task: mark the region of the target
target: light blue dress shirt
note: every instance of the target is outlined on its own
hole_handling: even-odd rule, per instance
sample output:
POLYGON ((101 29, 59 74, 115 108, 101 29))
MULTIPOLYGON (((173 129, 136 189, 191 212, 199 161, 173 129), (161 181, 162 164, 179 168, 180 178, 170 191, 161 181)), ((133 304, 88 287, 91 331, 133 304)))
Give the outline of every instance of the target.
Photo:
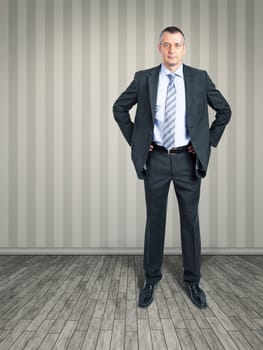
POLYGON ((169 79, 168 74, 175 74, 175 78, 174 80, 176 91, 176 104, 175 137, 175 141, 173 147, 177 147, 184 146, 188 144, 190 140, 187 130, 186 123, 186 112, 185 91, 185 87, 183 71, 183 64, 174 73, 170 72, 162 63, 160 71, 157 95, 157 101, 155 113, 154 126, 154 136, 153 141, 157 144, 161 146, 163 145, 163 130, 165 115, 165 105, 167 90, 169 79))

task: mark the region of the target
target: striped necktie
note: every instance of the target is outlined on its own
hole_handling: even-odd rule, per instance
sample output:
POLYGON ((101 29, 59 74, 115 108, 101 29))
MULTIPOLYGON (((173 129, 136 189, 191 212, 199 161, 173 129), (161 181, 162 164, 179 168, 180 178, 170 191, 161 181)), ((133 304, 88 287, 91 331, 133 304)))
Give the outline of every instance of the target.
POLYGON ((174 78, 175 76, 171 74, 168 74, 169 79, 169 83, 167 89, 167 93, 165 105, 165 117, 164 121, 163 138, 163 146, 168 150, 169 150, 173 147, 175 139, 175 128, 176 106, 176 91, 174 82, 174 78))

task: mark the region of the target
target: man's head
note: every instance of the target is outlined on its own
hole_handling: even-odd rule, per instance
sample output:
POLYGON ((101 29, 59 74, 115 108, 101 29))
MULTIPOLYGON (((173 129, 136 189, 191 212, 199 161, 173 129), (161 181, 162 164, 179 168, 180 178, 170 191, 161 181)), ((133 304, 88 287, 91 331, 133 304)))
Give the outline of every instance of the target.
POLYGON ((164 29, 160 34, 159 42, 158 47, 160 54, 162 55, 163 63, 168 70, 172 71, 176 71, 183 61, 184 56, 186 51, 185 44, 185 39, 184 34, 179 28, 174 26, 171 26, 164 29))

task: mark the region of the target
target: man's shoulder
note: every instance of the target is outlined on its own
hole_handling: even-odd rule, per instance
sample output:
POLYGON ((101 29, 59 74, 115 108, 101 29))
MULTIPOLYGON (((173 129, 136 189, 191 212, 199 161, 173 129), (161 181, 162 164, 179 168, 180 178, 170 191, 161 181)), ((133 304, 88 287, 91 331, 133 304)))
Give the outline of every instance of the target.
POLYGON ((189 73, 201 75, 202 75, 206 74, 205 75, 208 73, 204 70, 199 68, 194 67, 184 64, 183 65, 183 71, 189 73))
POLYGON ((161 65, 157 65, 159 66, 155 66, 147 69, 137 71, 135 74, 135 76, 140 77, 146 76, 148 75, 155 74, 160 72, 161 65))

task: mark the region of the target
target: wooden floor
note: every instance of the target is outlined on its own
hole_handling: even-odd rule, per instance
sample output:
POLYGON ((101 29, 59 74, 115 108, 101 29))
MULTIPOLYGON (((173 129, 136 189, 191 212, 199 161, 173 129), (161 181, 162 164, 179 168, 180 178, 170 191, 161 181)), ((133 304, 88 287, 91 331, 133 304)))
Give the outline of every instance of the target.
POLYGON ((164 276, 156 291, 154 303, 147 309, 141 309, 137 307, 138 292, 143 283, 142 256, 0 256, 0 350, 47 349, 115 349, 158 349, 245 349, 263 349, 263 256, 203 256, 202 265, 202 287, 206 290, 209 307, 202 311, 194 306, 182 290, 181 283, 182 260, 180 256, 165 256, 163 267, 164 276))

